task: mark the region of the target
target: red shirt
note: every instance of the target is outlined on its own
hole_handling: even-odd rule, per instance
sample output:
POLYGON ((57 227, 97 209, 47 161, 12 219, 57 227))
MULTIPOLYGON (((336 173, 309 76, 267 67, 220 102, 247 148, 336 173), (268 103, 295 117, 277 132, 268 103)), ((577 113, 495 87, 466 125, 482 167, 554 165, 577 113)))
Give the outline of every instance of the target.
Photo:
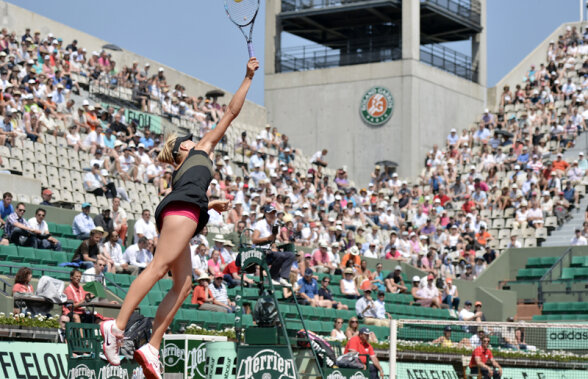
MULTIPOLYGON (((202 305, 205 301, 205 289, 203 286, 199 285, 194 288, 191 304, 195 304, 202 305)), ((208 287, 205 288, 208 292, 208 298, 213 300, 214 296, 212 294, 212 293, 208 287)))
POLYGON ((475 207, 475 203, 471 200, 467 200, 467 201, 463 203, 462 208, 466 213, 471 213, 473 208, 475 207))
POLYGON ((239 273, 239 269, 236 265, 236 261, 234 260, 226 266, 222 273, 224 274, 228 274, 232 276, 233 273, 239 273))
POLYGON ((486 363, 489 359, 493 359, 493 357, 492 353, 490 349, 484 349, 483 346, 478 346, 474 351, 471 358, 469 366, 470 368, 477 367, 476 361, 475 357, 480 357, 482 363, 486 364, 486 363))
POLYGON ((31 293, 33 292, 33 288, 31 284, 27 284, 15 283, 12 289, 13 294, 16 293, 31 293))
POLYGON ((367 342, 364 343, 361 339, 359 335, 356 335, 351 338, 346 345, 344 353, 346 354, 351 350, 357 351, 360 355, 359 358, 365 366, 367 360, 365 355, 374 356, 374 351, 371 345, 367 342))
MULTIPOLYGON (((84 300, 88 292, 83 289, 81 285, 76 288, 71 284, 64 290, 64 294, 66 294, 68 300, 71 300, 74 304, 84 300)), ((73 313, 82 314, 84 308, 80 307, 73 308, 73 313)), ((68 314, 70 309, 64 306, 63 307, 63 313, 68 314)))
POLYGON ((443 206, 444 207, 447 202, 451 200, 450 199, 447 195, 443 195, 441 196, 437 195, 433 198, 435 199, 439 199, 442 207, 443 206))

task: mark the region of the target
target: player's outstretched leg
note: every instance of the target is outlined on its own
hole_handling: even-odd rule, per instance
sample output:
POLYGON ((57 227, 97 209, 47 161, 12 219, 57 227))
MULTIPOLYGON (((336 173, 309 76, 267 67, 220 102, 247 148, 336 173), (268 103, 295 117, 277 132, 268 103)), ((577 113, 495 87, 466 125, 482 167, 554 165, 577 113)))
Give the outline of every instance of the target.
POLYGON ((185 286, 186 281, 183 271, 186 267, 191 271, 190 255, 187 246, 197 227, 197 222, 187 217, 176 215, 169 215, 164 218, 156 252, 153 260, 141 274, 133 281, 125 298, 119 314, 114 323, 102 323, 101 332, 104 338, 103 349, 107 359, 112 364, 121 364, 118 355, 118 347, 105 346, 109 341, 110 333, 115 337, 119 336, 126 326, 131 315, 152 287, 171 270, 174 275, 174 285, 158 309, 157 315, 161 315, 164 307, 167 313, 164 317, 156 317, 151 344, 158 351, 163 334, 173 319, 182 302, 189 293, 190 287, 185 286), (177 267, 183 266, 182 270, 177 267))

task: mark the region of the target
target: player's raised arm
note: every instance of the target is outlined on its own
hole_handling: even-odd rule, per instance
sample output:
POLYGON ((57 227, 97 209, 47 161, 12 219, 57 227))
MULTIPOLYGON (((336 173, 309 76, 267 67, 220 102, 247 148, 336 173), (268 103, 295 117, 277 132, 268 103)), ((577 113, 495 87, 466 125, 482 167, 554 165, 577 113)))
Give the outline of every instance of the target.
POLYGON ((228 127, 241 111, 256 70, 259 68, 259 63, 255 57, 249 59, 245 77, 239 88, 231 100, 225 113, 215 128, 206 134, 204 136, 198 143, 196 149, 203 150, 210 154, 214 149, 217 144, 223 137, 228 127))

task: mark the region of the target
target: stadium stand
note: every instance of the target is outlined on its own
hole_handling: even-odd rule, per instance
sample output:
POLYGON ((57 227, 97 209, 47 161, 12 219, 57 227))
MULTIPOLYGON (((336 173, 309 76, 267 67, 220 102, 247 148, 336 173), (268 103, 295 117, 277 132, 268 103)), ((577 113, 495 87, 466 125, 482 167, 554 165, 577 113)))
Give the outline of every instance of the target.
MULTIPOLYGON (((475 279, 506 249, 539 246, 587 204, 585 198, 588 163, 583 153, 568 157, 582 142, 579 135, 585 132, 585 93, 588 88, 585 45, 570 47, 585 38, 569 32, 548 51, 548 63, 532 68, 514 93, 505 87, 497 112, 486 110, 471 128, 453 132, 426 156, 422 172, 416 178, 399 178, 391 167, 375 166, 369 186, 358 188, 346 174, 345 166, 335 169, 319 165, 271 125, 234 124, 212 158, 217 172, 208 196, 232 200, 234 208, 224 216, 212 214, 207 233, 192 240, 193 254, 200 243, 212 248, 215 238, 235 244, 238 231, 255 226, 262 205, 273 204, 281 214, 280 243, 293 243, 301 253, 296 266, 299 280, 304 268, 315 268, 318 280, 320 262, 333 263, 337 270, 329 269, 333 286, 341 281, 341 255, 356 249, 369 263, 390 258, 419 270, 420 277, 410 282, 426 289, 427 276, 431 274, 443 289, 447 279, 475 279)), ((2 121, 0 155, 1 168, 8 173, 40 180, 45 191, 34 197, 15 192, 13 203, 50 204, 82 211, 83 203, 89 203, 94 216, 111 207, 114 191, 123 199, 121 207, 127 211, 128 220, 141 220, 144 209, 153 211, 169 185, 168 168, 154 161, 166 132, 191 132, 200 137, 221 117, 225 107, 216 98, 187 94, 181 85, 168 83, 163 68, 154 72, 138 63, 119 69, 106 51, 87 52, 79 46, 52 35, 22 35, 2 29, 0 61, 2 121), (147 115, 159 115, 170 122, 147 129, 130 115, 140 111, 147 115)), ((49 251, 9 244, 0 247, 1 273, 11 277, 19 267, 31 267, 35 278, 45 273, 68 282, 69 270, 59 266, 71 261, 80 243, 70 225, 48 223, 50 233, 60 240, 63 251, 49 251)), ((413 300, 408 276, 403 278, 408 290, 404 293, 385 293, 385 309, 393 318, 457 319, 452 310, 430 308, 413 300)), ((333 299, 348 306, 349 310, 302 306, 313 330, 329 335, 334 317, 353 318, 355 302, 333 287, 333 299)), ((205 327, 224 327, 233 324, 233 315, 198 311, 188 298, 178 315, 175 328, 194 322, 205 327)), ((554 257, 528 260, 515 276, 517 281, 537 281, 555 264, 554 257)), ((163 279, 141 304, 143 314, 152 316, 172 281, 163 279)), ((107 289, 122 299, 133 276, 111 272, 105 274, 107 289)), ((387 270, 379 274, 351 264, 358 288, 365 284, 381 291, 373 280, 394 275, 387 270)), ((571 266, 563 268, 562 279, 584 280, 588 275, 585 261, 576 256, 571 266)), ((568 304, 544 307, 544 316, 555 316, 568 309, 568 304)), ((235 257, 225 244, 219 248, 223 267, 235 257)), ((380 340, 387 337, 387 327, 371 326, 380 340)), ((289 330, 300 329, 295 320, 287 317, 289 330)), ((127 249, 134 231, 130 229, 122 247, 127 249)), ((279 305, 287 316, 293 310, 285 303, 279 305)), ((234 289, 228 289, 229 298, 235 295, 234 289)))

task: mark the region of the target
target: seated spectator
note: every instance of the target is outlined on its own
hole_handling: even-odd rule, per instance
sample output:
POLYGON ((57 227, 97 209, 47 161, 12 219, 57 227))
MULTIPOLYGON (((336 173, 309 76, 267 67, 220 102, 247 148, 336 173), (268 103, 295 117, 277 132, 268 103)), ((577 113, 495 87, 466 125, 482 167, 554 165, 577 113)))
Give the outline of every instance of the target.
POLYGON ((478 255, 475 259, 475 263, 472 270, 473 272, 474 277, 478 278, 480 274, 486 269, 487 265, 485 260, 483 256, 482 255, 478 255))
POLYGON ((328 163, 326 162, 325 157, 327 155, 328 151, 327 149, 323 149, 321 150, 316 152, 311 158, 310 162, 320 167, 327 167, 328 163))
POLYGON ((95 227, 94 221, 92 219, 89 215, 91 207, 91 203, 86 202, 82 204, 82 212, 74 217, 72 227, 72 231, 78 240, 79 239, 84 240, 89 238, 91 232, 95 227))
POLYGON ((390 314, 385 310, 385 297, 386 293, 383 291, 379 291, 377 294, 377 299, 375 300, 376 312, 377 318, 380 320, 388 320, 392 318, 390 314))
POLYGON ((81 283, 98 282, 105 286, 106 284, 104 276, 104 271, 106 264, 105 259, 98 258, 93 267, 90 268, 84 271, 82 276, 81 283))
POLYGON ((328 300, 321 300, 318 295, 318 284, 316 280, 313 276, 314 273, 311 268, 307 268, 304 273, 304 276, 297 282, 296 289, 296 295, 300 303, 304 305, 309 305, 313 307, 319 307, 332 308, 332 302, 328 300))
POLYGON ((123 149, 123 154, 119 156, 118 161, 119 165, 116 167, 119 167, 118 173, 121 178, 125 181, 130 180, 134 181, 137 180, 138 168, 140 163, 140 159, 135 153, 134 154, 128 146, 123 149))
POLYGON ((47 206, 52 206, 51 202, 53 193, 49 188, 43 190, 41 196, 43 200, 40 204, 40 205, 47 206))
POLYGON ((326 241, 322 240, 319 243, 319 248, 314 251, 312 255, 312 264, 313 268, 316 272, 327 273, 334 273, 336 267, 332 262, 331 264, 330 258, 328 252, 328 245, 326 241))
POLYGON ((4 192, 2 201, 0 204, 0 226, 3 226, 5 224, 5 220, 10 214, 14 213, 14 208, 12 204, 13 195, 9 192, 4 192))
POLYGON ((347 268, 347 265, 350 260, 352 264, 352 274, 354 270, 359 268, 361 263, 361 259, 359 255, 359 249, 355 246, 351 246, 353 247, 349 248, 342 258, 341 261, 340 268, 344 270, 347 268))
POLYGON ((118 232, 114 231, 109 236, 108 241, 103 245, 102 254, 107 264, 107 271, 113 273, 124 273, 132 275, 138 275, 138 267, 131 265, 125 260, 119 240, 118 232))
POLYGON ((113 198, 117 196, 117 191, 113 182, 107 182, 100 172, 100 167, 96 163, 92 165, 91 171, 85 174, 84 179, 83 186, 85 191, 93 194, 97 196, 105 196, 108 198, 113 198))
POLYGON ((330 335, 333 340, 341 342, 345 341, 347 338, 345 334, 342 330, 342 326, 344 321, 342 318, 336 318, 334 321, 333 330, 332 330, 330 335))
POLYGON ((82 276, 82 272, 77 269, 73 269, 70 274, 70 283, 63 293, 68 297, 66 298, 74 304, 70 307, 64 305, 62 311, 64 316, 65 316, 70 320, 76 323, 93 323, 95 317, 83 307, 80 305, 91 300, 94 296, 90 293, 84 290, 80 284, 82 276))
POLYGON ((218 273, 222 273, 224 269, 226 266, 221 256, 220 251, 218 248, 213 248, 211 255, 211 257, 208 261, 208 271, 211 275, 215 275, 218 273))
POLYGON ((406 286, 402 277, 402 267, 399 265, 397 265, 392 273, 390 273, 386 276, 385 281, 386 290, 391 293, 405 293, 407 290, 407 286, 406 286))
POLYGON ((485 330, 481 327, 477 327, 477 332, 472 335, 469 340, 470 341, 470 345, 475 348, 476 347, 480 346, 482 343, 483 338, 487 335, 486 334, 485 330))
POLYGON ((127 219, 127 214, 125 210, 121 206, 120 208, 121 198, 116 196, 112 201, 112 216, 114 229, 118 234, 122 243, 125 244, 127 232, 128 228, 127 219))
POLYGON ((210 281, 209 275, 205 274, 200 276, 198 280, 198 285, 194 288, 191 303, 199 305, 199 310, 203 310, 217 312, 223 312, 227 314, 228 308, 221 303, 216 300, 213 295, 209 287, 210 281))
POLYGON ((145 237, 140 237, 138 242, 128 247, 125 251, 122 259, 130 265, 138 268, 140 272, 147 267, 147 266, 153 259, 152 252, 148 249, 149 245, 149 240, 145 237))
POLYGON ((318 293, 319 300, 324 301, 331 301, 331 307, 336 309, 343 310, 347 310, 348 306, 340 302, 333 299, 332 293, 330 289, 328 288, 331 280, 329 277, 324 277, 321 282, 321 288, 319 288, 318 293))
MULTIPOLYGON (((15 275, 14 284, 12 287, 12 295, 19 293, 28 293, 32 294, 34 291, 33 286, 29 283, 32 279, 32 270, 27 267, 21 267, 15 275)), ((16 303, 13 312, 16 315, 23 313, 27 314, 27 309, 23 307, 23 309, 16 307, 16 303)))
POLYGON ((114 231, 114 221, 111 216, 111 212, 110 208, 106 207, 104 209, 103 207, 101 214, 95 216, 93 220, 96 227, 97 226, 101 226, 105 231, 106 232, 110 234, 114 231))
POLYGON ((451 326, 446 326, 443 331, 443 335, 436 339, 430 343, 435 344, 445 347, 466 348, 471 346, 468 338, 464 338, 458 343, 453 342, 451 338, 452 329, 451 326))
POLYGON ((84 269, 92 268, 94 264, 101 255, 99 243, 105 235, 104 231, 100 226, 91 230, 90 233, 89 238, 81 242, 81 243, 75 251, 71 262, 77 263, 84 269))
POLYGON ((384 377, 384 373, 382 368, 379 363, 379 361, 372 347, 368 341, 371 332, 368 328, 364 327, 359 330, 359 334, 351 338, 348 342, 345 348, 344 353, 352 351, 359 353, 359 358, 364 365, 363 370, 369 370, 370 374, 370 378, 384 377), (371 364, 367 368, 367 359, 366 355, 370 357, 371 364))
POLYGON ((40 232, 37 236, 38 241, 37 248, 42 249, 50 249, 56 251, 60 251, 62 250, 60 242, 50 234, 47 222, 45 222, 46 210, 42 208, 38 208, 35 213, 35 217, 30 218, 28 221, 29 225, 40 232))
POLYGON ((492 352, 489 348, 490 342, 490 338, 486 335, 482 340, 482 344, 474 349, 469 365, 470 369, 470 373, 474 376, 481 373, 483 379, 500 379, 503 372, 501 366, 494 360, 492 352), (488 363, 489 363, 493 366, 492 370, 488 363))
POLYGON ((571 239, 570 244, 570 245, 575 246, 583 246, 588 245, 588 242, 586 238, 581 234, 581 230, 579 229, 575 229, 575 234, 573 238, 571 239))
POLYGON ((468 280, 472 281, 476 279, 476 278, 473 271, 473 266, 469 263, 465 265, 465 271, 460 277, 460 279, 464 280, 468 280))
POLYGON ((16 210, 6 218, 5 225, 5 238, 9 240, 12 243, 18 246, 29 246, 34 248, 38 247, 38 237, 42 233, 37 229, 33 228, 24 217, 23 217, 26 211, 26 207, 24 203, 21 202, 16 205, 16 210))
POLYGON ((421 304, 421 306, 425 307, 440 308, 439 291, 434 282, 435 277, 432 273, 427 276, 427 280, 426 284, 421 287, 417 290, 417 302, 421 304))
MULTIPOLYGON (((201 275, 208 272, 208 248, 203 244, 198 244, 197 246, 191 245, 191 251, 192 275, 194 280, 198 280, 201 275)), ((231 286, 228 288, 232 288, 231 286)))
POLYGON ((343 277, 340 281, 340 288, 342 296, 348 299, 359 299, 360 295, 355 282, 353 269, 348 267, 344 271, 343 277))
POLYGON ((510 240, 507 246, 507 249, 517 248, 521 248, 522 247, 522 243, 518 240, 518 236, 513 234, 513 235, 510 236, 510 240))
POLYGON ((378 318, 377 310, 376 305, 371 296, 372 291, 369 287, 364 290, 364 295, 358 299, 356 303, 355 308, 356 313, 359 318, 363 319, 364 323, 370 325, 385 326, 389 326, 388 320, 378 318))
POLYGON ((217 273, 214 277, 214 281, 209 286, 209 288, 212 293, 213 297, 217 302, 219 304, 227 309, 226 313, 234 313, 235 307, 237 305, 228 298, 227 289, 223 281, 223 273, 217 273))
POLYGON ((475 321, 479 322, 483 321, 483 316, 484 318, 483 312, 480 310, 475 312, 475 313, 471 311, 472 307, 472 305, 471 301, 467 300, 464 304, 464 308, 459 312, 459 320, 462 321, 475 321))
POLYGON ((446 283, 443 289, 443 298, 442 303, 447 305, 452 308, 456 311, 458 311, 460 301, 457 286, 453 284, 452 278, 447 278, 446 283))
POLYGON ((376 266, 376 271, 372 273, 371 279, 371 283, 374 289, 378 291, 386 291, 385 280, 383 271, 383 266, 381 263, 377 263, 376 266))
POLYGON ((149 240, 153 240, 155 245, 157 244, 157 232, 155 224, 149 219, 151 215, 149 210, 144 209, 142 212, 142 218, 136 221, 134 227, 134 243, 137 243, 140 238, 144 237, 149 240))

